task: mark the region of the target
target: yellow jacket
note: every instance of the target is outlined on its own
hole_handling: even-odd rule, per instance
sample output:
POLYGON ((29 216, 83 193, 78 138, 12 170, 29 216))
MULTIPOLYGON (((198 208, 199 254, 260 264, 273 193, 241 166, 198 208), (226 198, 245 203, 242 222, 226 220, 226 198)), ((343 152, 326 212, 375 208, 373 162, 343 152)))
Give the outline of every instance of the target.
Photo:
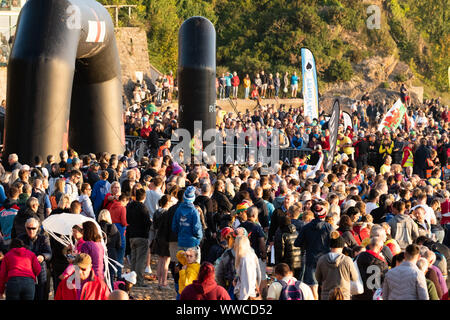
POLYGON ((179 288, 179 294, 181 294, 185 287, 192 283, 195 280, 197 280, 198 275, 200 267, 200 264, 195 262, 191 264, 187 264, 186 258, 185 255, 185 251, 181 250, 177 252, 176 256, 178 260, 183 266, 187 265, 187 269, 181 269, 179 272, 179 282, 178 280, 179 288))
POLYGON ((380 145, 379 152, 381 154, 386 153, 390 155, 391 155, 394 147, 394 142, 392 141, 389 147, 385 148, 383 144, 380 145))

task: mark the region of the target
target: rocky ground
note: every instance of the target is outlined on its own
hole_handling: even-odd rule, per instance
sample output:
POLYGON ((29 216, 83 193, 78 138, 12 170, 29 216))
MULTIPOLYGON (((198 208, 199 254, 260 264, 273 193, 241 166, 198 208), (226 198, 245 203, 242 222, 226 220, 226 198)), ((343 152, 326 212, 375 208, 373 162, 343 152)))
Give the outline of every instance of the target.
MULTIPOLYGON (((176 300, 176 293, 173 278, 169 270, 168 281, 168 286, 162 290, 158 290, 158 282, 156 279, 154 280, 151 279, 147 273, 145 283, 150 287, 143 288, 137 287, 133 287, 131 291, 131 296, 136 300, 176 300)), ((154 275, 156 275, 157 265, 157 261, 158 257, 152 255, 151 263, 151 267, 154 275)), ((129 267, 125 264, 125 272, 130 272, 129 267)))

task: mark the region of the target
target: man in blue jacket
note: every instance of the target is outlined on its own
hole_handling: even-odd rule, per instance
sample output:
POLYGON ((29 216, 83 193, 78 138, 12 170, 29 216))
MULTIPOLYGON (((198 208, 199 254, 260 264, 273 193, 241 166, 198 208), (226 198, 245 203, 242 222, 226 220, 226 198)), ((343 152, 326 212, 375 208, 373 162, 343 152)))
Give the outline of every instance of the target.
POLYGON ((296 131, 295 136, 293 136, 291 142, 291 146, 296 149, 302 149, 303 145, 303 140, 301 136, 299 131, 296 131))
POLYGON ((183 197, 183 201, 176 210, 172 223, 172 229, 178 236, 178 250, 186 250, 189 248, 195 248, 197 252, 197 262, 200 262, 200 242, 203 236, 203 231, 199 213, 193 203, 195 199, 195 187, 189 186, 186 190, 183 197))

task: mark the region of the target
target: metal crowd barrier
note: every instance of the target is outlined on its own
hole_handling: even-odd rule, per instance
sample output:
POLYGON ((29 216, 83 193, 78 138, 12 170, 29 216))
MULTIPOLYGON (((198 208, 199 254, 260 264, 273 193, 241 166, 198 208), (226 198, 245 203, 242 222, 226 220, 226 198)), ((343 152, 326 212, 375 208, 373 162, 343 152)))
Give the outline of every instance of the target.
MULTIPOLYGON (((236 162, 240 164, 249 162, 249 160, 266 162, 264 158, 270 158, 272 155, 273 149, 269 148, 263 152, 257 152, 261 150, 247 146, 229 145, 224 145, 216 149, 216 161, 219 163, 234 163, 236 162), (221 156, 221 160, 217 158, 221 156), (262 153, 264 157, 261 157, 262 153)), ((126 149, 134 151, 135 160, 140 160, 143 156, 150 158, 152 157, 147 141, 147 140, 140 137, 132 136, 126 136, 126 149)), ((293 148, 278 148, 278 160, 290 163, 294 157, 299 157, 305 154, 309 154, 313 151, 308 148, 297 149, 293 148)), ((172 141, 172 147, 176 145, 176 141, 172 141)), ((163 140, 161 138, 160 143, 162 144, 163 140)))

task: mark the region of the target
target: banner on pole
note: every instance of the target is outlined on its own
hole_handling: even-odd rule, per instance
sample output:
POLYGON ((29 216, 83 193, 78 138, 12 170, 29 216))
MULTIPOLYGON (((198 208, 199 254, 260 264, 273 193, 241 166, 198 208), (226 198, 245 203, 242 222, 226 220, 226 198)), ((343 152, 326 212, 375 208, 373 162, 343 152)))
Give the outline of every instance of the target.
POLYGON ((302 70, 302 78, 303 82, 302 89, 304 104, 304 113, 305 117, 308 116, 312 119, 318 119, 318 93, 317 78, 315 62, 314 56, 310 50, 306 48, 301 48, 302 70))
POLYGON ((345 131, 349 126, 352 130, 353 128, 352 122, 350 114, 344 111, 343 114, 343 116, 345 131))
POLYGON ((326 163, 325 170, 330 170, 332 166, 334 158, 337 141, 339 123, 340 113, 340 106, 339 101, 337 98, 334 102, 332 109, 332 113, 328 126, 330 133, 330 153, 326 163))

